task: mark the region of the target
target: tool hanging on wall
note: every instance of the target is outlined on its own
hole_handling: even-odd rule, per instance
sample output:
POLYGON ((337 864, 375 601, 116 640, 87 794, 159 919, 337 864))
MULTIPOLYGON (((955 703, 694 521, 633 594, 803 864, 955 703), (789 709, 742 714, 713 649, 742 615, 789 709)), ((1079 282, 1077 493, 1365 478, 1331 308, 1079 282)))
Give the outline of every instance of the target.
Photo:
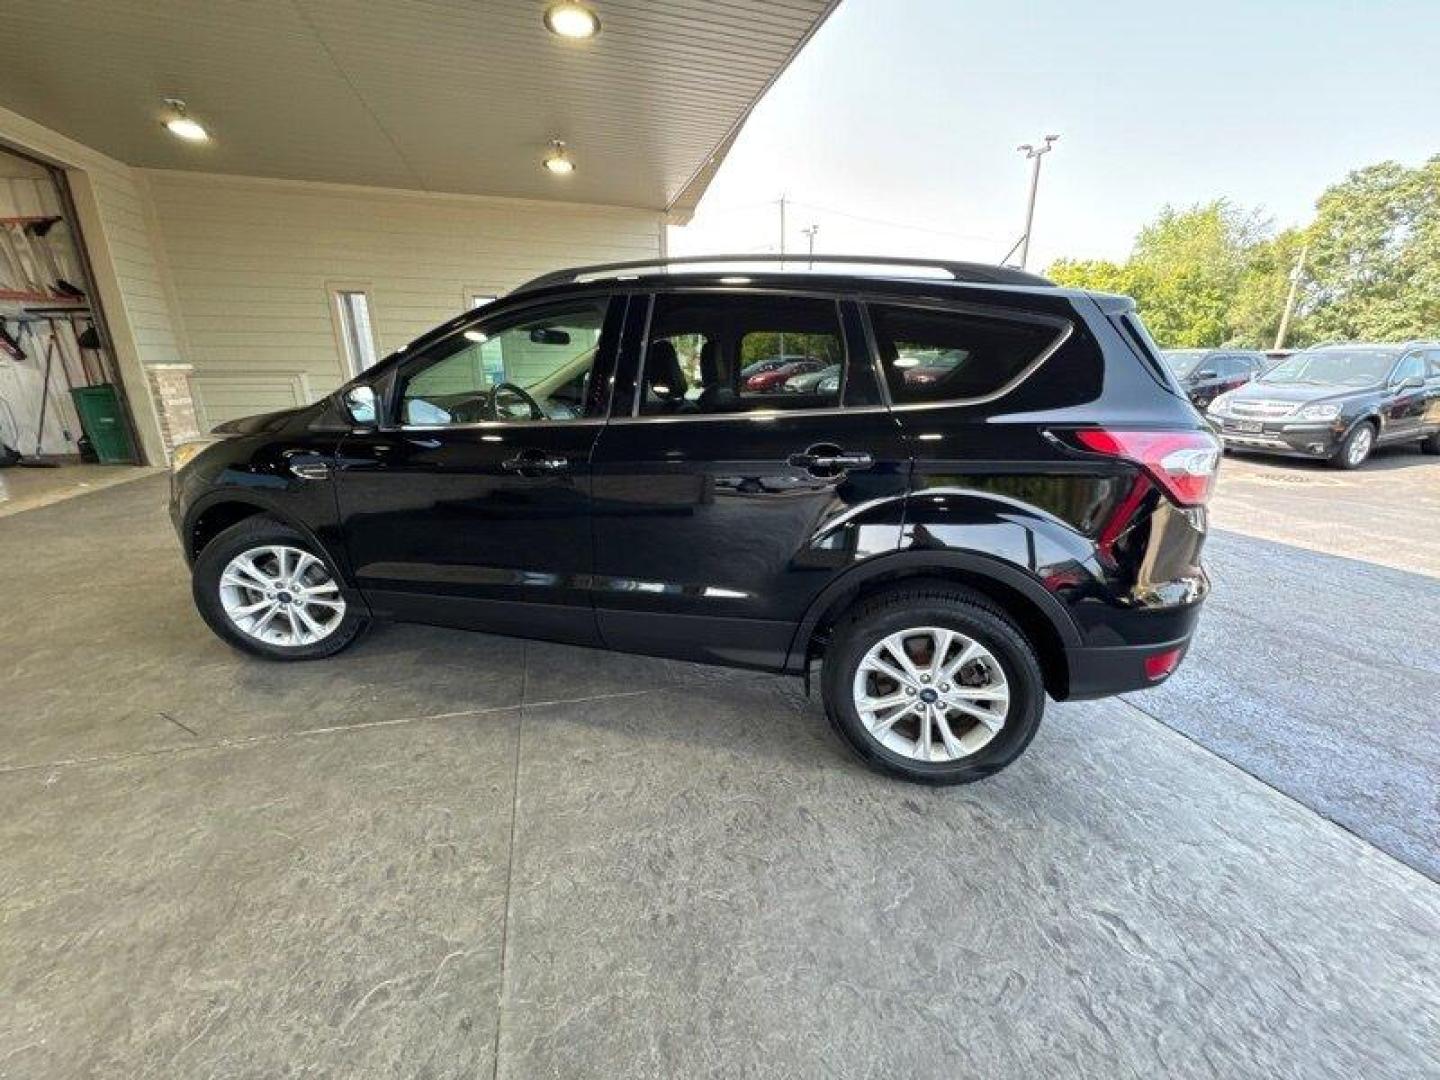
POLYGON ((0 290, 16 294, 15 298, 38 299, 47 298, 85 300, 85 293, 65 278, 66 271, 59 253, 51 241, 51 232, 64 219, 54 215, 0 217, 0 290))
MULTIPOLYGON (((29 467, 57 467, 57 463, 41 460, 43 435, 49 398, 54 356, 56 348, 56 338, 53 327, 45 346, 40 409, 38 416, 35 449, 29 461, 39 463, 29 467)), ((71 433, 67 430, 63 433, 67 442, 73 441, 71 433)), ((33 337, 35 333, 32 327, 31 332, 33 337)), ((20 465, 25 466, 26 462, 22 461, 20 465)))

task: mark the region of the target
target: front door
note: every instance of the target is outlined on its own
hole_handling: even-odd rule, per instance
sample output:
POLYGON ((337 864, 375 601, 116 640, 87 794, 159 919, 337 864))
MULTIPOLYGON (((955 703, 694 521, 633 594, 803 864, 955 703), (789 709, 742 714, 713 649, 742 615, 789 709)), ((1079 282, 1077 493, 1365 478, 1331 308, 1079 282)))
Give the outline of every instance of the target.
POLYGON ((592 644, 597 636, 589 597, 591 450, 604 421, 618 329, 623 322, 625 299, 590 296, 493 313, 464 326, 398 367, 385 406, 388 423, 345 436, 339 453, 338 494, 345 544, 360 587, 378 615, 592 644))
POLYGON ((1390 376, 1389 399, 1384 407, 1386 420, 1382 437, 1387 441, 1401 441, 1412 438, 1419 438, 1423 433, 1425 415, 1427 406, 1426 363, 1423 353, 1412 353, 1402 359, 1390 376))
POLYGON ((611 648, 760 667, 782 665, 796 626, 821 588, 860 559, 897 548, 902 522, 909 458, 897 424, 883 404, 853 305, 830 298, 805 298, 732 290, 666 292, 655 297, 648 324, 641 310, 627 335, 613 418, 594 451, 595 602, 602 640, 611 648), (754 380, 754 373, 777 369, 776 359, 794 366, 784 379, 754 380))

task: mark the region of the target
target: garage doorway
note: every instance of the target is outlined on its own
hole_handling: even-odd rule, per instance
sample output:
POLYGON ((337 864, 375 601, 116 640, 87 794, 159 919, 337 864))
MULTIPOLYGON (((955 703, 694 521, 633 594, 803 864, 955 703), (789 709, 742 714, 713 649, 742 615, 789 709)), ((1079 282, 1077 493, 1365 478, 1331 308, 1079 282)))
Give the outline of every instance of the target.
POLYGON ((140 445, 97 296, 64 171, 26 155, 0 146, 0 499, 33 494, 36 489, 84 487, 83 476, 103 474, 108 467, 140 464, 140 445))

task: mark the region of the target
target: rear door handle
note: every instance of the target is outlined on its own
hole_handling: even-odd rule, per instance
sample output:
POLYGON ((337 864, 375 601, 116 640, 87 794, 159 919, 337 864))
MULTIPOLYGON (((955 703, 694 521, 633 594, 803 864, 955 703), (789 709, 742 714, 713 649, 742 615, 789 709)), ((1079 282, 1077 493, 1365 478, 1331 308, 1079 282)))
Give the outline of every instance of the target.
POLYGON ((569 468, 569 459, 560 455, 549 455, 534 451, 524 451, 504 461, 501 466, 504 470, 518 473, 541 472, 562 472, 569 468))
POLYGON ((793 466, 810 470, 834 470, 867 469, 874 465, 873 455, 865 451, 848 451, 838 450, 831 452, 813 449, 789 456, 789 463, 793 466))

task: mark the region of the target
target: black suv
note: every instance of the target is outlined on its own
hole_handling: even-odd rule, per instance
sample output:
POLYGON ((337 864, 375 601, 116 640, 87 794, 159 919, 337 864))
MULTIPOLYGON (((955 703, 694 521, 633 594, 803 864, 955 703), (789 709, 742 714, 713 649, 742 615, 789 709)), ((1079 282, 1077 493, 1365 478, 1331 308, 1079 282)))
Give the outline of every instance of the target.
POLYGON ((919 782, 950 783, 982 778, 1016 759, 1035 733, 1046 698, 1087 698, 1150 687, 1174 671, 1189 643, 1208 584, 1199 559, 1220 447, 1167 371, 1127 298, 1056 288, 1043 278, 1002 267, 815 256, 811 273, 749 256, 590 267, 548 275, 424 335, 314 406, 222 424, 209 446, 183 448, 173 480, 172 516, 193 569, 194 597, 207 623, 229 643, 266 658, 309 659, 339 652, 375 617, 432 623, 806 676, 818 660, 826 711, 841 734, 869 763, 919 782), (751 356, 834 357, 841 377, 786 394, 747 391, 740 373, 751 356), (905 377, 940 354, 948 360, 935 379, 905 377))
POLYGON ((1242 350, 1176 349, 1164 351, 1163 355, 1169 368, 1179 381, 1192 404, 1203 413, 1215 397, 1244 385, 1263 371, 1269 362, 1263 353, 1242 350))
POLYGON ((1293 354, 1235 392, 1224 394, 1212 401, 1208 414, 1228 450, 1324 459, 1341 469, 1354 469, 1363 463, 1377 445, 1418 442, 1427 453, 1440 454, 1440 342, 1410 342, 1402 344, 1325 344, 1293 354))

